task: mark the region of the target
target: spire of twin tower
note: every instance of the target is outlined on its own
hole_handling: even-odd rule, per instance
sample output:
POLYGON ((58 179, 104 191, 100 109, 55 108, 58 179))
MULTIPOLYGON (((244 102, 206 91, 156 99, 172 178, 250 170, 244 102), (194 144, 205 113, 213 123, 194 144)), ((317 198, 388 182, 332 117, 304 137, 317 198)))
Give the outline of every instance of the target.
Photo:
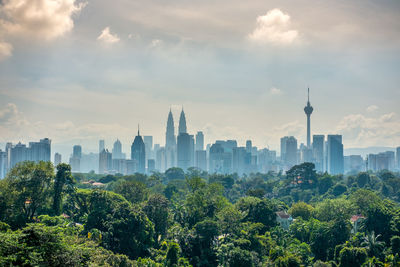
POLYGON ((307 117, 307 148, 311 148, 311 143, 310 145, 311 140, 310 125, 310 118, 313 111, 313 108, 310 103, 309 96, 309 87, 308 89, 308 99, 307 104, 304 109, 304 111, 307 117))

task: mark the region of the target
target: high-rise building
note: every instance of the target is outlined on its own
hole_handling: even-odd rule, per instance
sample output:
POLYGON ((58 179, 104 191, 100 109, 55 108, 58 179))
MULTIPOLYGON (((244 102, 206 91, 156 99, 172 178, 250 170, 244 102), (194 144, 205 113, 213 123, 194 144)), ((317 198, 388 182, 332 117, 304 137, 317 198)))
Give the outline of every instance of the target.
POLYGON ((112 158, 115 159, 124 159, 124 157, 122 151, 122 145, 120 141, 120 140, 117 139, 114 143, 113 145, 112 154, 112 158))
POLYGON ((397 170, 400 170, 400 146, 396 148, 396 158, 397 166, 397 170))
POLYGON ((42 139, 38 142, 30 142, 29 145, 30 155, 30 159, 28 159, 35 162, 44 161, 50 161, 51 159, 51 140, 47 138, 43 138, 45 139, 42 139))
POLYGON ((232 158, 233 158, 232 162, 233 172, 239 174, 237 175, 242 175, 247 172, 248 158, 249 157, 248 154, 252 155, 248 152, 247 151, 248 149, 244 147, 236 147, 234 148, 233 149, 232 158))
POLYGON ((281 160, 284 165, 286 169, 290 169, 292 167, 297 164, 298 160, 296 159, 298 158, 297 153, 297 140, 295 137, 291 136, 286 136, 282 138, 281 139, 281 160))
POLYGON ((50 161, 51 157, 51 139, 45 138, 40 140, 40 142, 30 142, 28 147, 24 144, 19 143, 14 146, 10 143, 7 143, 6 150, 9 157, 8 162, 8 168, 14 167, 17 163, 25 161, 32 161, 36 162, 43 161, 50 161))
POLYGON ((364 165, 365 167, 364 161, 361 155, 351 155, 347 156, 344 156, 344 172, 347 173, 351 172, 352 173, 357 173, 365 170, 364 165))
POLYGON ((201 170, 206 171, 207 169, 207 163, 206 150, 197 150, 196 153, 195 157, 196 159, 195 167, 201 170))
POLYGON ((186 122, 185 114, 183 108, 182 109, 180 116, 179 125, 178 130, 179 128, 178 134, 185 133, 187 133, 187 129, 186 122))
POLYGON ((138 133, 133 142, 131 148, 131 159, 135 161, 137 167, 136 172, 144 174, 146 170, 145 161, 146 158, 145 153, 145 145, 138 129, 138 133))
POLYGON ((104 150, 100 152, 99 157, 99 174, 103 174, 108 173, 112 170, 112 153, 111 153, 106 149, 102 149, 104 150))
POLYGON ((105 140, 99 140, 99 153, 101 153, 105 148, 105 140))
POLYGON ((145 145, 145 148, 146 162, 147 164, 149 159, 154 159, 153 152, 153 136, 143 136, 143 140, 145 145))
POLYGON ((312 146, 313 154, 313 161, 315 165, 315 168, 317 172, 323 172, 324 170, 324 142, 325 136, 323 135, 313 135, 313 142, 312 146))
POLYGON ((155 160, 153 159, 149 159, 147 164, 148 168, 147 169, 147 173, 150 174, 154 171, 155 171, 155 160))
POLYGON ((393 170, 394 168, 394 152, 392 151, 385 151, 387 152, 383 152, 376 154, 369 154, 368 157, 368 170, 376 171, 387 170, 393 170))
POLYGON ((73 148, 73 153, 70 159, 71 171, 74 172, 80 172, 81 170, 80 166, 82 154, 82 147, 79 145, 74 145, 73 148))
POLYGON ((344 172, 344 158, 343 151, 342 136, 340 135, 328 135, 327 144, 327 167, 328 173, 333 174, 343 174, 344 172))
POLYGON ((181 133, 178 135, 177 142, 177 162, 178 167, 183 169, 185 172, 189 167, 193 167, 191 165, 191 154, 192 150, 191 148, 193 137, 187 133, 181 133))
POLYGON ((158 162, 159 166, 156 168, 159 170, 158 167, 164 166, 163 167, 163 169, 168 169, 176 166, 176 152, 177 148, 175 132, 174 127, 174 123, 173 116, 171 111, 170 109, 168 116, 166 132, 166 140, 165 149, 163 153, 165 155, 161 158, 164 158, 165 163, 158 162))
POLYGON ((6 176, 7 170, 7 152, 0 149, 0 179, 2 179, 6 176))
POLYGON ((204 135, 202 131, 198 131, 196 135, 196 149, 194 150, 199 151, 204 150, 204 135))
POLYGON ((60 153, 55 153, 54 158, 54 166, 55 166, 59 165, 62 161, 62 157, 60 153))
POLYGON ((165 172, 166 170, 166 149, 163 147, 159 147, 159 148, 155 150, 156 156, 156 169, 161 172, 165 172))
POLYGON ((313 111, 313 107, 310 105, 309 96, 309 87, 308 90, 308 99, 306 107, 305 106, 304 111, 307 117, 307 148, 311 149, 310 138, 311 134, 310 127, 310 118, 313 111))
POLYGON ((251 140, 247 140, 246 143, 246 152, 251 153, 252 151, 252 141, 251 140))

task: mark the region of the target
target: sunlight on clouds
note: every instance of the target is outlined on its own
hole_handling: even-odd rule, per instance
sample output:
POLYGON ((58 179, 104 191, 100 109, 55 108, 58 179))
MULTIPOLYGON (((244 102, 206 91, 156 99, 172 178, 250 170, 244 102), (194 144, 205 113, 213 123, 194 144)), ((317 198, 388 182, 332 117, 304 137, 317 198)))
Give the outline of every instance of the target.
POLYGON ((279 88, 272 87, 270 90, 270 94, 275 95, 279 95, 283 93, 282 90, 278 89, 279 88))
POLYGON ((290 16, 284 13, 279 9, 274 9, 269 11, 265 15, 257 17, 257 25, 253 32, 248 36, 251 41, 261 44, 265 44, 269 43, 276 44, 283 44, 285 45, 293 43, 298 37, 298 31, 289 28, 290 24, 290 16))
POLYGON ((0 41, 0 60, 2 60, 12 55, 13 46, 9 43, 0 41))
POLYGON ((372 105, 368 106, 366 110, 368 111, 366 112, 373 112, 377 110, 378 110, 379 107, 375 105, 372 105))
POLYGON ((67 32, 71 31, 74 27, 74 23, 71 17, 73 15, 79 13, 86 4, 84 3, 75 4, 75 0, 5 0, 1 8, 1 12, 5 15, 6 19, 1 21, 2 28, 8 35, 27 35, 48 40, 61 36, 67 32))
POLYGON ((112 44, 116 43, 120 41, 120 39, 116 34, 112 34, 110 31, 110 27, 107 27, 103 29, 101 33, 97 38, 97 40, 102 42, 105 44, 112 44))

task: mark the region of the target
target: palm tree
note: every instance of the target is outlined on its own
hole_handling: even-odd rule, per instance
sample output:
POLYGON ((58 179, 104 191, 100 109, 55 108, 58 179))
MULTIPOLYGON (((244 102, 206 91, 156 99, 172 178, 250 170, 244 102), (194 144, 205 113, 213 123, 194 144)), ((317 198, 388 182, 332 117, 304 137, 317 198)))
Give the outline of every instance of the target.
POLYGON ((367 250, 370 257, 376 256, 374 257, 380 257, 382 251, 384 247, 384 242, 378 240, 381 236, 380 234, 376 235, 375 234, 373 230, 372 232, 363 238, 363 243, 362 241, 361 246, 365 247, 367 250))

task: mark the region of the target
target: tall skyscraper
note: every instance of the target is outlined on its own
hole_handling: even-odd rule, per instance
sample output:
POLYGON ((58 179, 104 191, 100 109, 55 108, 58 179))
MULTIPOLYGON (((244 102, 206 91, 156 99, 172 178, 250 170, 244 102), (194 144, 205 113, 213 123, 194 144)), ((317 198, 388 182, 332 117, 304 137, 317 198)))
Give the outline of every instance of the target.
POLYGON ((328 135, 327 144, 327 169, 330 174, 343 174, 344 172, 344 158, 343 151, 342 136, 340 135, 328 135))
POLYGON ((192 151, 191 146, 193 138, 192 136, 187 133, 181 133, 178 135, 177 142, 177 162, 178 167, 183 169, 185 172, 189 167, 193 167, 191 165, 191 153, 192 151))
POLYGON ((313 135, 313 142, 312 146, 313 152, 313 161, 315 165, 315 168, 317 172, 323 172, 324 170, 324 142, 325 136, 323 135, 313 135))
POLYGON ((207 162, 206 151, 204 150, 197 150, 195 156, 196 160, 195 167, 196 167, 201 170, 206 171, 207 169, 207 162))
POLYGON ((112 158, 115 159, 122 159, 124 158, 122 152, 122 145, 120 141, 120 140, 117 139, 114 143, 113 145, 112 154, 112 158))
POLYGON ((246 143, 246 152, 251 153, 252 151, 252 141, 251 140, 247 140, 246 143))
POLYGON ((30 153, 29 160, 36 162, 43 161, 50 161, 51 159, 51 140, 47 138, 43 138, 45 139, 42 139, 38 142, 31 142, 29 143, 29 147, 30 153))
POLYGON ((186 122, 185 114, 183 109, 183 107, 180 115, 179 126, 179 132, 178 132, 179 134, 183 133, 187 133, 187 129, 186 122))
POLYGON ((310 139, 311 134, 310 131, 310 118, 313 111, 313 107, 310 105, 309 96, 309 87, 308 89, 308 99, 306 107, 305 106, 304 111, 307 117, 307 148, 309 149, 311 148, 310 139))
POLYGON ((196 135, 196 149, 194 150, 199 151, 204 150, 204 135, 202 131, 198 131, 196 135))
POLYGON ((104 150, 100 152, 99 157, 99 174, 104 174, 110 172, 112 169, 112 153, 111 153, 106 149, 102 149, 104 150))
POLYGON ((282 138, 281 139, 281 160, 287 169, 289 169, 295 165, 297 164, 297 157, 298 159, 297 152, 297 140, 295 137, 291 136, 286 136, 282 138))
POLYGON ((396 150, 396 158, 397 166, 397 170, 400 170, 400 147, 397 147, 396 150))
POLYGON ((138 133, 133 142, 131 148, 131 159, 135 161, 136 167, 136 172, 144 174, 146 170, 145 163, 146 156, 145 155, 145 145, 138 129, 138 133))
POLYGON ((54 166, 56 166, 61 163, 62 159, 62 158, 61 154, 57 153, 55 153, 54 158, 54 166))
POLYGON ((145 147, 146 163, 150 162, 147 160, 151 159, 154 159, 153 152, 153 136, 143 136, 143 140, 145 145, 145 147))
POLYGON ((99 140, 99 153, 101 153, 105 148, 105 141, 103 140, 99 140))
POLYGON ((7 152, 0 149, 0 179, 2 179, 6 176, 7 170, 7 152))
POLYGON ((80 145, 76 145, 74 146, 73 147, 73 153, 71 158, 70 159, 71 171, 74 172, 79 172, 81 171, 80 166, 82 154, 82 148, 80 145))
POLYGON ((157 167, 162 167, 168 169, 176 166, 176 147, 177 149, 176 138, 174 128, 174 123, 173 116, 171 111, 170 109, 168 116, 166 132, 166 139, 165 150, 163 153, 163 158, 165 159, 165 163, 158 162, 161 164, 157 167))

